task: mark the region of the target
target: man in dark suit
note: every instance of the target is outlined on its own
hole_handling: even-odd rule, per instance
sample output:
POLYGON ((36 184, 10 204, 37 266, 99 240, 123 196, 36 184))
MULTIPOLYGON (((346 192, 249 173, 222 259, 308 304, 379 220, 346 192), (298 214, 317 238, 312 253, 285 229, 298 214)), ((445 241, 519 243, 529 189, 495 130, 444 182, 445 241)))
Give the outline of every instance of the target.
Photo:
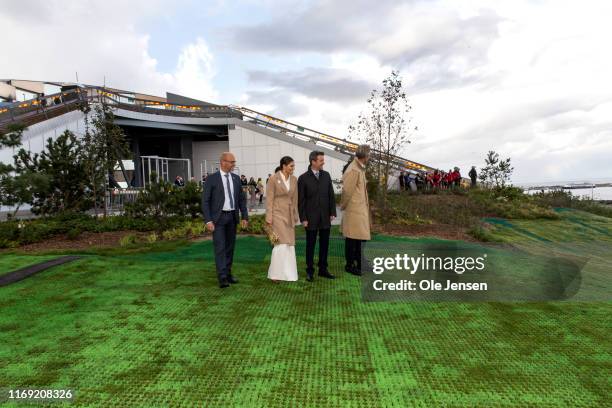
POLYGON ((328 270, 327 260, 331 222, 336 216, 335 196, 330 174, 322 169, 324 162, 324 153, 320 151, 312 151, 309 156, 310 164, 307 171, 298 178, 298 209, 300 221, 306 230, 307 243, 306 247, 307 281, 313 281, 314 267, 314 251, 318 233, 319 236, 319 257, 318 261, 319 275, 331 279, 336 278, 328 270))
POLYGON ((248 212, 246 206, 246 197, 241 187, 240 178, 231 172, 234 168, 236 161, 234 155, 228 151, 220 156, 220 170, 207 177, 202 194, 202 209, 207 228, 213 235, 216 268, 220 287, 225 288, 238 282, 231 272, 236 235, 236 230, 239 220, 240 212, 242 216, 242 227, 246 228, 248 224, 248 212))

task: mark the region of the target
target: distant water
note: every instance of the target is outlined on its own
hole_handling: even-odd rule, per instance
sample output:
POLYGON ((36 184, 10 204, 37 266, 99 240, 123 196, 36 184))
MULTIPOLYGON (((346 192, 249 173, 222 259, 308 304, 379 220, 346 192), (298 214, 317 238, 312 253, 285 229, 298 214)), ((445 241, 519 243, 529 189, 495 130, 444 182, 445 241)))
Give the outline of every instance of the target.
MULTIPOLYGON (((612 200, 612 187, 596 187, 594 188, 566 189, 564 190, 571 192, 574 196, 591 198, 595 200, 612 200)), ((525 188, 536 186, 552 186, 565 185, 573 183, 584 183, 595 184, 612 183, 612 179, 589 179, 585 180, 570 180, 550 182, 515 183, 515 185, 525 188)), ((530 195, 538 191, 536 190, 530 190, 530 195)))

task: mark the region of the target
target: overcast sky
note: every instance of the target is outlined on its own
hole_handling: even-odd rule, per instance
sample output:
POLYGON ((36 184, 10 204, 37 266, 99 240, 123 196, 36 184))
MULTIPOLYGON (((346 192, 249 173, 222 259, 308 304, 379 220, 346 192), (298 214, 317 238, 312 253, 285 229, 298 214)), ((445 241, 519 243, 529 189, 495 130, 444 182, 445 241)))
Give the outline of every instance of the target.
POLYGON ((459 165, 465 176, 471 165, 482 166, 485 153, 491 149, 511 158, 515 167, 514 182, 612 178, 612 56, 610 52, 612 1, 422 1, 360 0, 318 1, 289 0, 277 1, 128 1, 21 1, 0 0, 0 25, 3 35, 0 78, 73 81, 77 71, 81 82, 111 86, 164 96, 166 91, 223 104, 241 104, 344 138, 349 124, 354 123, 370 92, 394 69, 401 71, 413 109, 413 121, 419 128, 410 144, 402 148, 405 157, 443 169, 459 165))

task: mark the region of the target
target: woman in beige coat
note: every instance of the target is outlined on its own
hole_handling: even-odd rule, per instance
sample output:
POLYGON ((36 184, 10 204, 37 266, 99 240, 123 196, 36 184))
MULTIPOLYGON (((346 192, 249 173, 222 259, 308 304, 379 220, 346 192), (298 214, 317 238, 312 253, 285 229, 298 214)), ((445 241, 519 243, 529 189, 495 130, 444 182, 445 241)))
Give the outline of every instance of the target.
POLYGON ((275 281, 281 280, 290 281, 297 281, 298 277, 295 250, 295 225, 299 222, 298 209, 298 200, 297 179, 293 174, 295 167, 294 159, 285 155, 280 161, 280 165, 276 170, 275 174, 270 177, 267 183, 266 194, 266 222, 279 239, 272 251, 270 266, 268 272, 268 278, 275 281))
POLYGON ((348 166, 345 170, 343 176, 343 187, 340 207, 343 212, 341 226, 341 231, 345 239, 345 255, 346 261, 345 270, 350 273, 356 275, 361 275, 362 246, 363 242, 371 239, 370 230, 370 213, 366 182, 365 168, 369 157, 369 146, 365 145, 360 145, 357 150, 356 157, 348 166))

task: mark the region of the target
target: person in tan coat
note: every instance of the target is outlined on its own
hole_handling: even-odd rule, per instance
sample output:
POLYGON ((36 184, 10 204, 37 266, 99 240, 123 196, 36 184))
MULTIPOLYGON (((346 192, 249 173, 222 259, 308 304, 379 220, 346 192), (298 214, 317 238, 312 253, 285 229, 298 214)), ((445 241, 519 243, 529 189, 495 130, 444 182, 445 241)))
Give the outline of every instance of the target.
POLYGON ((371 239, 370 230, 370 214, 369 203, 366 185, 366 176, 365 171, 369 156, 370 148, 366 145, 361 145, 357 148, 356 156, 343 173, 343 187, 340 208, 343 212, 341 226, 341 231, 345 239, 345 257, 346 261, 345 270, 350 273, 359 276, 361 274, 362 247, 364 242, 371 239))
POLYGON ((272 251, 270 266, 268 272, 268 278, 275 281, 281 280, 290 281, 297 281, 298 277, 295 250, 295 225, 299 223, 298 206, 298 194, 297 179, 293 174, 295 167, 294 159, 286 155, 280 160, 280 165, 269 179, 267 183, 266 194, 266 222, 279 238, 272 251))

